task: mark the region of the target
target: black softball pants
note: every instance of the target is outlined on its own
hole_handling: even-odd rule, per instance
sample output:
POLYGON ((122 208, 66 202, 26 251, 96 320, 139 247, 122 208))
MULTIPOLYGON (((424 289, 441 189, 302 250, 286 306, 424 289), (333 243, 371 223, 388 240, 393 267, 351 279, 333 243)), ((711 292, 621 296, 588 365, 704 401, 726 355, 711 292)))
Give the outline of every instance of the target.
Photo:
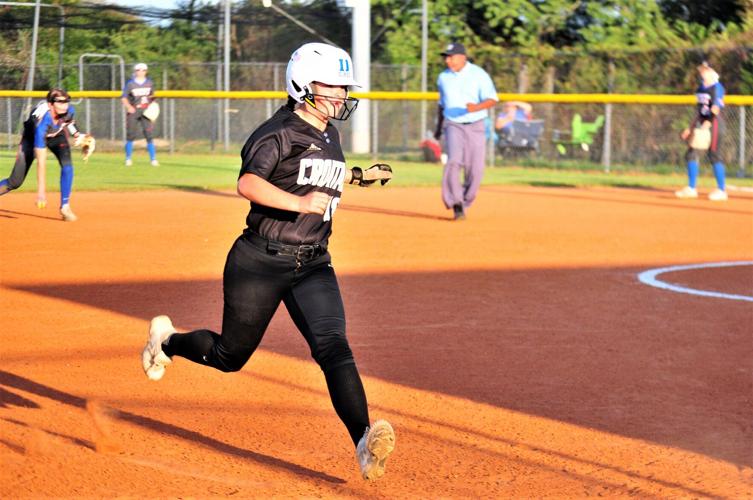
POLYGON ((143 116, 143 110, 138 109, 133 113, 127 114, 126 119, 126 141, 133 141, 139 138, 139 134, 142 134, 145 139, 150 143, 153 139, 154 124, 150 120, 143 116))
POLYGON ((258 347, 269 324, 280 303, 284 303, 291 317, 308 344, 313 358, 323 370, 334 407, 345 424, 354 443, 358 442, 369 422, 365 393, 345 333, 345 315, 341 295, 329 252, 302 263, 294 257, 274 254, 251 243, 247 236, 239 236, 228 254, 223 277, 224 304, 222 335, 205 329, 171 336, 162 350, 169 356, 177 355, 225 372, 239 371, 258 347))

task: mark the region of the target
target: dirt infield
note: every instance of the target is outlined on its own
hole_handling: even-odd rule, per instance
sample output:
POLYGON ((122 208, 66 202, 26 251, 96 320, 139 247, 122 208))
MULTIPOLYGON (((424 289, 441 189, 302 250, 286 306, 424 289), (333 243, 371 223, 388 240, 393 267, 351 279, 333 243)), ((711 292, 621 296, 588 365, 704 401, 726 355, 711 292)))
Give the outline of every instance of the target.
MULTIPOLYGON (((1 497, 260 497, 283 496, 386 498, 553 496, 727 497, 753 498, 753 303, 670 292, 639 283, 636 274, 652 268, 687 263, 753 260, 753 197, 736 197, 719 205, 705 200, 677 201, 666 190, 515 188, 484 187, 466 222, 450 222, 435 188, 348 189, 337 213, 331 249, 345 299, 349 335, 369 398, 372 418, 388 418, 397 430, 397 447, 384 478, 373 484, 361 481, 346 431, 332 410, 324 379, 284 310, 278 312, 259 351, 240 373, 224 374, 178 358, 161 382, 148 382, 139 365, 150 317, 169 313, 179 329, 220 328, 221 274, 226 252, 244 225, 246 204, 230 192, 73 193, 79 222, 58 222, 56 209, 36 210, 32 193, 14 193, 0 198, 2 343, 0 375, 0 492, 1 497)), ((666 273, 661 278, 690 288, 753 296, 753 265, 666 273)))

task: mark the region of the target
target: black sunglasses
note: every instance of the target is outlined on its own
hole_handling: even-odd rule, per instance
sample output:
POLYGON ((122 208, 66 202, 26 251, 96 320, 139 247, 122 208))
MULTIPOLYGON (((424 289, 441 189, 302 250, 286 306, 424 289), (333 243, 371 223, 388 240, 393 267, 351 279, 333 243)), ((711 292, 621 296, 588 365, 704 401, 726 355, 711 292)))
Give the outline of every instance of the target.
POLYGON ((70 103, 70 99, 55 99, 54 102, 57 103, 70 103))

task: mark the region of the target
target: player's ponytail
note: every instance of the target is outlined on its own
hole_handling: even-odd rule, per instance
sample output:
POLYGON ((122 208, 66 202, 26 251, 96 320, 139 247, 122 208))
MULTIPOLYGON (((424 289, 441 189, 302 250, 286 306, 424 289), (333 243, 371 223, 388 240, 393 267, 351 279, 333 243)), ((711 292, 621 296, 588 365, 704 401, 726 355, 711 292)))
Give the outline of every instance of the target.
POLYGON ((294 111, 298 103, 293 97, 289 96, 288 95, 288 99, 286 105, 285 105, 289 110, 294 111))

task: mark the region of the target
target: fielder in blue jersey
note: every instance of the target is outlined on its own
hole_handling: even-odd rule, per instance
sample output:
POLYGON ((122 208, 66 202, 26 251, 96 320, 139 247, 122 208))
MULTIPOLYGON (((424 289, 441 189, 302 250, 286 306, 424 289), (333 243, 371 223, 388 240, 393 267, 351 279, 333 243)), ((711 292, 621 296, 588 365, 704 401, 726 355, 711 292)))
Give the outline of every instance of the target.
POLYGON ((125 165, 132 166, 133 141, 141 134, 145 137, 150 160, 152 166, 159 166, 156 156, 156 150, 153 140, 153 133, 154 127, 153 122, 143 115, 146 108, 155 100, 154 91, 154 82, 147 76, 148 66, 144 63, 139 63, 134 66, 134 76, 127 81, 121 96, 121 101, 127 112, 126 122, 125 165))
POLYGON ((72 188, 74 171, 71 158, 69 138, 73 137, 77 142, 85 136, 77 130, 74 119, 75 109, 70 103, 70 96, 64 89, 54 88, 48 92, 45 100, 36 105, 24 124, 23 134, 19 145, 14 166, 9 177, 0 181, 0 196, 21 186, 27 176, 34 159, 37 160, 39 186, 38 191, 37 206, 43 209, 46 205, 45 176, 46 170, 47 148, 51 150, 58 160, 61 167, 60 186, 61 199, 60 206, 60 213, 64 221, 72 222, 78 219, 69 205, 72 188))
POLYGON ((724 98, 725 90, 719 79, 719 75, 706 61, 697 67, 701 82, 696 91, 697 107, 695 116, 689 127, 682 132, 681 138, 689 143, 689 148, 686 155, 688 178, 688 185, 674 194, 679 198, 698 198, 696 184, 699 171, 699 155, 705 152, 712 166, 718 188, 708 194, 708 198, 712 201, 726 201, 728 197, 725 188, 725 169, 720 151, 722 131, 723 127, 721 111, 724 106, 724 98), (706 133, 710 138, 707 144, 699 145, 700 141, 693 141, 693 135, 706 133))

